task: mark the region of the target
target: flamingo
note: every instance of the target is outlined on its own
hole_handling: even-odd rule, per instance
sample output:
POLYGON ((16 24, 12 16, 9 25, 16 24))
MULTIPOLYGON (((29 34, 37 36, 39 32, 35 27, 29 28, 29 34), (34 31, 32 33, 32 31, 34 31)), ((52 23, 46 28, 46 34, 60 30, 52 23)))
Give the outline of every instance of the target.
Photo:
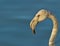
POLYGON ((31 21, 30 23, 30 27, 34 35, 35 33, 35 28, 38 23, 43 21, 47 19, 45 18, 49 18, 51 21, 52 19, 53 25, 51 36, 50 36, 48 45, 51 46, 55 46, 55 44, 54 44, 57 33, 58 29, 58 23, 56 17, 52 14, 51 13, 51 12, 44 9, 40 9, 42 10, 39 10, 31 21))

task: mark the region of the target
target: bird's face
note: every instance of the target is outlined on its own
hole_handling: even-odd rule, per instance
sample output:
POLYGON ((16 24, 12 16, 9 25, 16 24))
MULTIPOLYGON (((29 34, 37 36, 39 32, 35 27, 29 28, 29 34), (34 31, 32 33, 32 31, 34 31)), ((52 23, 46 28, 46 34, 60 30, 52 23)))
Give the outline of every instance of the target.
POLYGON ((35 28, 38 22, 40 22, 46 19, 48 15, 48 12, 47 11, 42 9, 42 10, 39 11, 35 16, 30 23, 30 28, 31 28, 33 33, 35 34, 35 28))
POLYGON ((36 15, 38 18, 38 22, 40 22, 46 19, 48 15, 48 12, 47 11, 42 9, 42 10, 39 11, 36 15))

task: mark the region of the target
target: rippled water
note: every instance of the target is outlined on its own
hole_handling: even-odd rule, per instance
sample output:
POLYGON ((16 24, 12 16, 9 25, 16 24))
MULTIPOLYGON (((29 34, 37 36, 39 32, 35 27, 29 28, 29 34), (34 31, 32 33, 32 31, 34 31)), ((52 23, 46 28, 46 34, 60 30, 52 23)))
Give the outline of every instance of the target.
MULTIPOLYGON (((48 46, 48 42, 50 35, 52 27, 52 22, 48 19, 47 19, 43 22, 39 23, 36 28, 36 35, 33 35, 31 30, 29 26, 29 24, 32 19, 38 10, 43 9, 43 8, 50 11, 54 14, 55 14, 56 17, 58 21, 59 25, 60 28, 60 0, 0 0, 0 46, 48 46)), ((55 43, 56 46, 60 46, 60 30, 59 32, 60 29, 58 29, 58 33, 56 38, 55 43)))

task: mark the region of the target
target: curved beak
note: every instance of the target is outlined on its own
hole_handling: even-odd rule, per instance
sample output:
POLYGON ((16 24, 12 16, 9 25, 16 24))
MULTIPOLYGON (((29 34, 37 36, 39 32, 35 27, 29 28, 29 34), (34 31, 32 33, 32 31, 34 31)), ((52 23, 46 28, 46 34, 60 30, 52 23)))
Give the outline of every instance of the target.
POLYGON ((35 33, 35 28, 38 22, 38 17, 34 17, 30 23, 30 28, 32 29, 32 33, 35 34, 36 32, 35 33))

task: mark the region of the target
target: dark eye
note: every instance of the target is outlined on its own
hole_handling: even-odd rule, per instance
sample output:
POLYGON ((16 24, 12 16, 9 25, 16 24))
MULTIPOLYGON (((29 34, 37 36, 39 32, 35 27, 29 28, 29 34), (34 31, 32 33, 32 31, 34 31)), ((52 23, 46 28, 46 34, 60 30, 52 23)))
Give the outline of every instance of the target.
POLYGON ((37 15, 38 18, 40 15, 37 15))

